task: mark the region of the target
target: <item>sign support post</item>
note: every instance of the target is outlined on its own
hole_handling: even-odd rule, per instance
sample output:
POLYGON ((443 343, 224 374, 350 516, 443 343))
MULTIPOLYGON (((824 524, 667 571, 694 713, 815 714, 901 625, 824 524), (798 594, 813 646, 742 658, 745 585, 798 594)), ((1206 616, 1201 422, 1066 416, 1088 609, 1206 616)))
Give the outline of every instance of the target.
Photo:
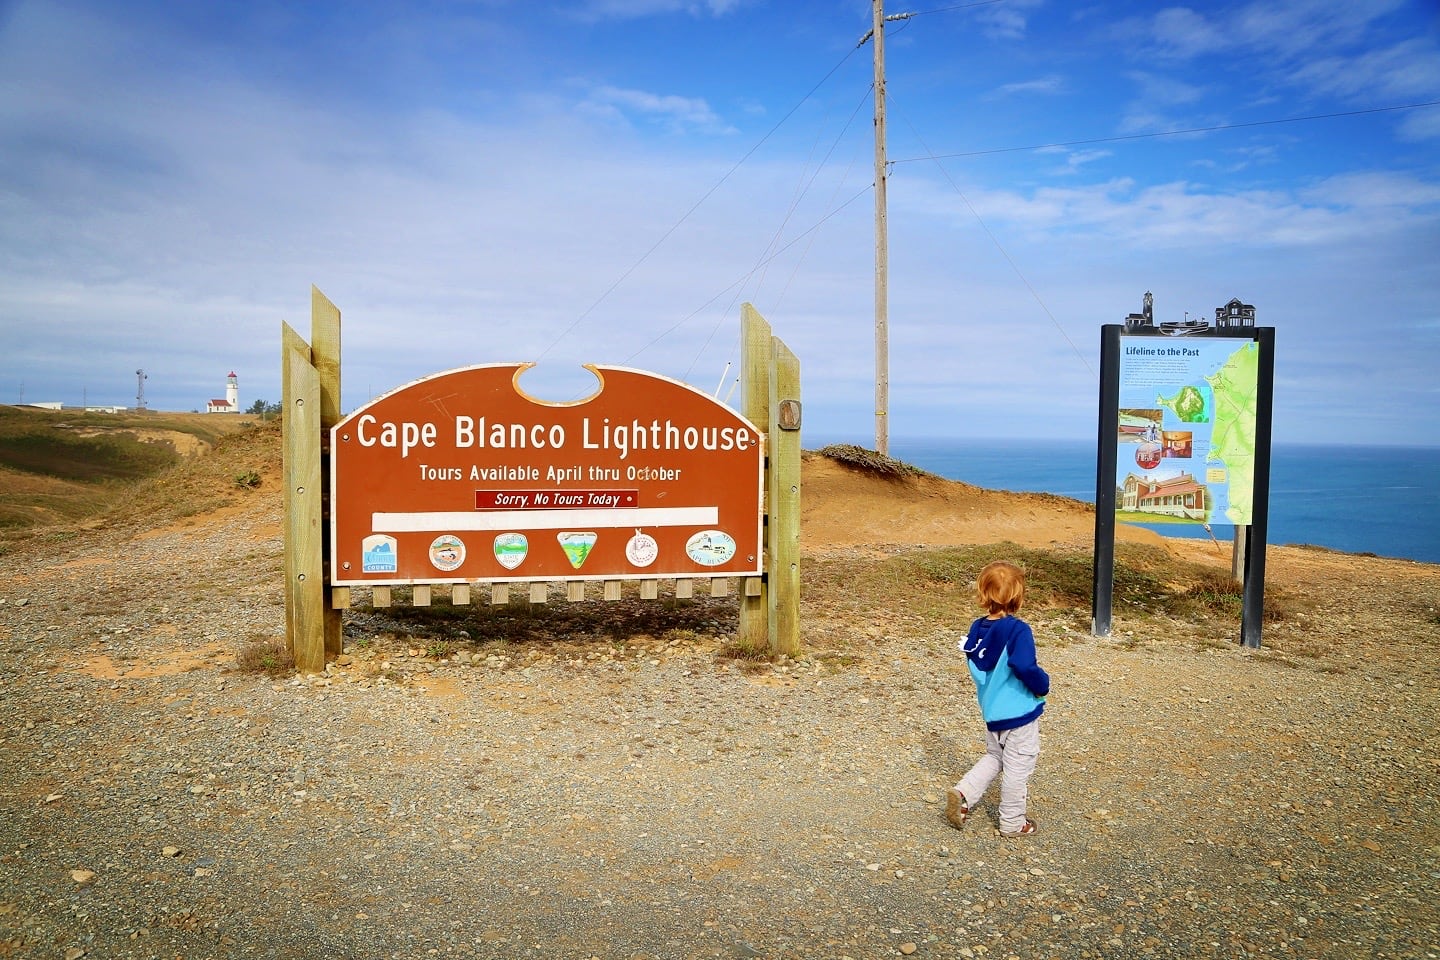
POLYGON ((771 325, 747 302, 742 307, 744 415, 754 423, 766 425, 766 497, 763 532, 764 570, 759 593, 752 596, 742 592, 740 603, 739 643, 747 650, 769 649, 770 653, 794 655, 799 652, 799 535, 801 454, 800 377, 798 360, 782 341, 773 336, 771 325))
POLYGON ((1274 327, 1261 327, 1255 331, 1260 350, 1257 378, 1255 455, 1253 490, 1253 517, 1245 536, 1243 592, 1242 601, 1241 641, 1244 646, 1257 649, 1261 646, 1266 548, 1268 537, 1268 507, 1269 499, 1274 373, 1274 327))
POLYGON ((321 432, 320 378, 313 364, 309 345, 287 324, 282 324, 283 466, 285 538, 285 583, 287 644, 295 657, 296 667, 303 672, 323 671, 325 663, 325 635, 323 542, 326 538, 322 512, 321 432))
MULTIPOLYGON (((328 440, 330 428, 341 419, 340 311, 325 295, 312 285, 311 362, 317 373, 319 393, 319 426, 321 434, 321 465, 320 480, 322 513, 328 530, 331 502, 328 440)), ((349 604, 349 587, 330 587, 330 538, 322 535, 322 553, 324 569, 323 614, 324 650, 327 657, 334 657, 342 653, 342 609, 349 604), (335 597, 336 592, 343 592, 343 596, 335 597)))
POLYGON ((1092 632, 1095 637, 1109 637, 1112 625, 1116 492, 1113 474, 1118 448, 1115 425, 1106 413, 1118 409, 1120 344, 1120 326, 1105 324, 1102 328, 1100 373, 1099 422, 1097 440, 1095 531, 1093 547, 1092 632))

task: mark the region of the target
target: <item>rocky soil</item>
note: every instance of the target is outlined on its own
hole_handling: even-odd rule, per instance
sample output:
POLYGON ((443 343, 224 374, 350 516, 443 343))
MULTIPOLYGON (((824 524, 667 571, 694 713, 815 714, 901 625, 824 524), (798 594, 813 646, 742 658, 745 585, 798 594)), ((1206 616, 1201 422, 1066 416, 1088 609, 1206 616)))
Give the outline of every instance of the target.
MULTIPOLYGON (((477 620, 456 643, 419 636, 401 610, 348 612, 345 655, 323 677, 274 677, 237 670, 237 649, 283 632, 278 500, 259 493, 240 509, 136 538, 95 536, 0 556, 0 958, 348 957, 859 958, 1440 957, 1440 819, 1436 813, 1440 567, 1275 547, 1269 577, 1314 601, 1307 617, 1271 628, 1264 650, 1248 652, 1211 628, 1160 619, 1118 620, 1111 638, 1092 638, 1072 610, 1033 613, 1042 661, 1054 678, 1030 807, 1040 833, 1017 841, 997 837, 991 796, 961 833, 943 820, 943 792, 981 751, 982 731, 953 631, 889 607, 846 616, 806 607, 806 653, 796 660, 755 664, 723 655, 736 612, 726 601, 656 604, 628 632, 552 633, 548 643, 501 642, 477 620)), ((868 544, 952 543, 977 534, 953 518, 965 491, 890 492, 905 503, 904 521, 861 481, 812 476, 804 547, 812 558, 868 544)), ((1040 499, 988 507, 1015 543, 1071 541, 1040 499)), ((540 630, 567 607, 558 595, 535 618, 540 630)))

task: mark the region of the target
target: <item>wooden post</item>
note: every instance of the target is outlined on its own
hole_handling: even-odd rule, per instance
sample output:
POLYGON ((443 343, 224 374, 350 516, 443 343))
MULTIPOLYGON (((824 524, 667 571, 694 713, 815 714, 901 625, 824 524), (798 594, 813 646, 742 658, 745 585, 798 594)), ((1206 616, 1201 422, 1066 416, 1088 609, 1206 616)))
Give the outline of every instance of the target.
POLYGON ((1246 525, 1236 525, 1233 532, 1231 578, 1243 584, 1245 579, 1245 559, 1247 548, 1247 535, 1250 528, 1246 525))
MULTIPOLYGON (((763 430, 769 422, 769 401, 770 380, 768 368, 772 354, 772 334, 770 325, 750 303, 743 303, 741 313, 742 357, 741 362, 742 400, 741 413, 763 430)), ((739 608, 738 643, 745 650, 757 652, 769 646, 770 616, 770 584, 767 577, 758 593, 751 595, 741 594, 739 608)), ((768 502, 761 507, 767 519, 762 532, 763 570, 769 572, 771 559, 769 515, 770 507, 768 502)), ((766 436, 765 445, 767 461, 770 453, 770 437, 766 436)), ((766 475, 768 479, 769 471, 767 462, 766 475)))
POLYGON ((324 569, 324 649, 327 656, 336 657, 342 650, 342 605, 334 603, 332 598, 329 537, 330 501, 329 438, 330 430, 341 418, 341 381, 340 310, 312 284, 311 362, 318 375, 319 393, 319 425, 321 449, 321 507, 325 522, 322 526, 321 546, 324 569))
POLYGON ((767 574, 770 586, 767 608, 767 617, 771 653, 795 656, 800 651, 799 620, 800 569, 799 560, 801 455, 800 374, 798 359, 779 338, 772 338, 768 413, 767 526, 767 574))
POLYGON ((748 302, 742 306, 742 355, 743 415, 765 431, 766 471, 763 538, 762 542, 764 575, 755 589, 748 584, 740 591, 739 642, 744 649, 794 655, 799 652, 799 538, 801 445, 800 436, 800 380, 798 359, 773 333, 769 324, 748 302))
POLYGON ((303 672, 323 671, 325 663, 325 610, 323 550, 320 421, 321 408, 319 376, 312 363, 310 346, 287 324, 282 323, 283 465, 285 532, 285 585, 287 643, 294 656, 297 668, 303 672))

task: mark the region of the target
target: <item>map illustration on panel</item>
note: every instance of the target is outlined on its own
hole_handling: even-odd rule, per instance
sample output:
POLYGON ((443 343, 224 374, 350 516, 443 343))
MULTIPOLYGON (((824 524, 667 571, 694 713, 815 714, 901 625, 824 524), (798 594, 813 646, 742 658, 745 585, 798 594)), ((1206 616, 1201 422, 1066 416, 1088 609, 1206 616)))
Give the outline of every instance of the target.
POLYGON ((1243 525, 1251 524, 1256 442, 1259 346, 1253 339, 1194 337, 1177 343, 1156 337, 1122 337, 1116 475, 1117 513, 1122 519, 1142 522, 1223 523, 1243 525))

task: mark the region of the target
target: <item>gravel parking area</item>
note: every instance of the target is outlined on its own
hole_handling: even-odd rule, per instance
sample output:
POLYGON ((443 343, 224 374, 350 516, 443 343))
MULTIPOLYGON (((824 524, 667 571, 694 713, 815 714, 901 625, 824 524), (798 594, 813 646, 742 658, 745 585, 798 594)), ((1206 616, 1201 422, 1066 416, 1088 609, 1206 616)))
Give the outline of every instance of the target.
POLYGON ((236 670, 235 650, 258 636, 283 636, 277 505, 267 501, 227 519, 131 540, 78 542, 52 555, 0 556, 0 957, 77 958, 340 957, 825 958, 1440 957, 1440 829, 1437 825, 1437 580, 1435 567, 1277 551, 1271 574, 1326 593, 1317 624, 1332 652, 1306 659, 1195 641, 1183 625, 1125 624, 1100 641, 1057 619, 1036 621, 1042 661, 1054 678, 1030 809, 1041 831, 1020 841, 997 837, 991 797, 961 833, 944 821, 944 790, 982 750, 978 714, 952 632, 916 628, 897 610, 849 625, 817 615, 802 659, 758 666, 722 656, 735 608, 698 601, 667 632, 539 645, 497 644, 482 636, 438 651, 377 610, 347 613, 347 653, 325 676, 272 678, 236 670))

